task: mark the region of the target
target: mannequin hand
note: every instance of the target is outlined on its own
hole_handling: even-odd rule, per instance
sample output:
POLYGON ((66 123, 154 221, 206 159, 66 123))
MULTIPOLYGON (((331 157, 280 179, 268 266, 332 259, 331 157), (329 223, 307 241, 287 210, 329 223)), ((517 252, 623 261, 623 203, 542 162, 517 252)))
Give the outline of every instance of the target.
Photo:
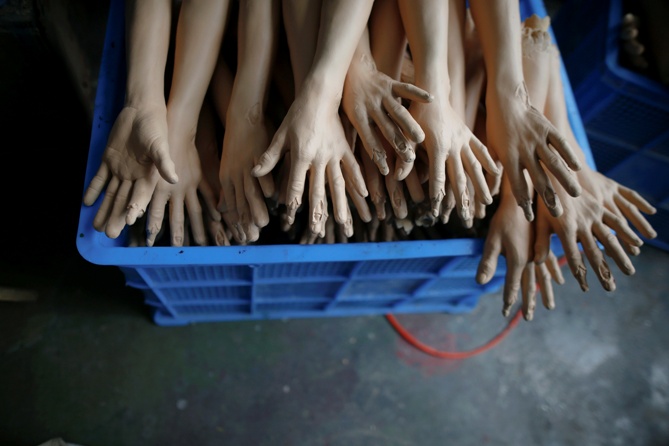
POLYGON ((342 96, 342 108, 357 131, 367 153, 383 175, 387 175, 390 170, 386 160, 386 151, 383 147, 381 137, 385 139, 404 163, 400 163, 394 174, 397 180, 405 179, 415 158, 413 147, 409 142, 420 143, 426 137, 423 131, 401 102, 401 98, 419 102, 430 102, 433 98, 429 93, 411 84, 397 81, 378 70, 371 56, 366 55, 352 63, 347 74, 342 96), (380 131, 380 136, 376 129, 380 131))
POLYGON ((506 259, 507 268, 503 292, 503 314, 506 318, 517 299, 518 292, 522 289, 523 301, 529 303, 533 297, 535 290, 527 280, 522 280, 526 270, 527 267, 532 265, 532 243, 534 235, 532 225, 526 221, 511 196, 504 196, 500 202, 499 206, 491 220, 488 234, 486 238, 482 257, 477 270, 476 279, 479 284, 486 284, 491 280, 496 270, 499 256, 503 255, 506 259))
POLYGON ((165 104, 160 104, 139 109, 127 106, 122 109, 115 121, 109 136, 100 167, 86 189, 83 200, 86 206, 92 206, 106 186, 106 193, 92 225, 96 230, 105 232, 108 237, 116 239, 126 224, 133 225, 138 217, 144 214, 156 184, 160 175, 174 184, 178 179, 173 162, 170 157, 168 143, 165 104))
POLYGON ((198 153, 194 141, 194 135, 189 135, 185 132, 178 132, 170 127, 169 136, 171 152, 180 180, 178 184, 171 184, 163 179, 159 180, 151 200, 147 222, 147 246, 153 246, 157 236, 161 229, 166 207, 169 201, 169 218, 171 241, 171 246, 183 246, 185 229, 184 201, 188 212, 190 226, 195 244, 203 247, 206 243, 206 238, 201 207, 198 195, 198 187, 201 183, 202 175, 198 153))
POLYGON ((555 308, 554 294, 552 286, 552 280, 559 284, 563 284, 564 280, 557 259, 551 250, 545 263, 538 263, 531 262, 526 265, 521 276, 521 284, 523 299, 521 311, 526 321, 530 321, 533 319, 536 303, 537 278, 539 281, 539 292, 541 293, 543 305, 546 309, 551 310, 555 308))
POLYGON ((251 171, 260 156, 267 146, 270 140, 270 133, 267 123, 262 116, 248 117, 239 117, 232 114, 228 118, 223 142, 222 155, 219 173, 220 189, 220 197, 219 208, 227 224, 233 231, 233 235, 237 242, 241 243, 257 241, 260 229, 266 226, 269 222, 269 216, 264 197, 272 197, 275 192, 274 182, 270 173, 258 178, 251 175, 251 171))
POLYGON ((535 245, 535 261, 541 262, 546 258, 549 249, 551 233, 556 233, 561 241, 570 269, 583 291, 587 291, 586 268, 577 244, 580 243, 589 262, 604 289, 612 292, 615 288, 615 282, 605 258, 597 245, 598 240, 604 247, 607 255, 613 259, 624 274, 632 275, 635 271, 630 260, 625 253, 618 238, 629 244, 638 247, 643 243, 640 238, 630 229, 625 220, 618 217, 606 209, 588 192, 584 190, 580 197, 576 198, 571 197, 560 188, 556 191, 560 196, 564 210, 560 217, 554 217, 541 199, 537 204, 536 238, 535 245), (616 231, 618 239, 611 231, 616 231))
POLYGON ((577 197, 581 192, 581 188, 575 176, 569 169, 579 170, 581 165, 573 149, 551 123, 535 108, 530 104, 525 85, 521 84, 514 93, 502 97, 489 93, 487 97, 487 114, 486 125, 488 146, 495 152, 502 163, 511 183, 518 205, 522 207, 528 221, 533 221, 532 198, 527 189, 527 185, 521 170, 527 170, 537 192, 541 196, 552 216, 559 216, 563 211, 556 191, 547 174, 545 168, 553 174, 557 180, 572 197, 577 197))
MULTIPOLYGON (((629 221, 641 235, 648 239, 653 239, 658 235, 642 213, 652 215, 656 213, 656 209, 635 191, 622 185, 602 174, 587 167, 578 172, 579 181, 585 190, 592 194, 594 198, 608 210, 618 217, 629 221)), ((639 247, 626 243, 622 240, 626 250, 633 255, 638 255, 639 247)))
POLYGON ((319 92, 305 84, 301 93, 293 103, 267 150, 263 154, 252 172, 255 177, 261 177, 268 174, 276 165, 284 151, 290 150, 290 171, 286 193, 287 215, 289 225, 293 223, 296 211, 302 201, 307 174, 309 174, 309 202, 310 230, 315 234, 323 234, 326 220, 327 200, 325 192, 326 177, 330 187, 334 216, 337 223, 345 226, 347 235, 351 236, 353 228, 351 216, 346 196, 345 183, 342 168, 347 171, 347 177, 352 179, 353 187, 364 197, 368 194, 360 168, 347 141, 341 121, 337 112, 337 102, 335 97, 323 98, 319 92))
POLYGON ((476 137, 444 98, 440 97, 428 104, 413 102, 410 107, 411 114, 423 129, 426 135, 423 146, 428 155, 430 172, 429 191, 433 216, 439 216, 442 203, 447 194, 445 185, 447 175, 452 188, 459 216, 466 227, 471 227, 473 217, 470 212, 470 199, 466 176, 470 177, 476 191, 476 199, 488 205, 493 202, 481 167, 492 173, 497 173, 497 167, 486 148, 476 137))

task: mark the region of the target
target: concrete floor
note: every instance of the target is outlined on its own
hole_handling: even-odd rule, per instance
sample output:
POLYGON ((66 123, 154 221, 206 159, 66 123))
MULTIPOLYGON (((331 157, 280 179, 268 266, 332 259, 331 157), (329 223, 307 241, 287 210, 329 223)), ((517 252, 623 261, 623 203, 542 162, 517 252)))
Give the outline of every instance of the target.
MULTIPOLYGON (((0 446, 35 446, 55 436, 85 446, 148 445, 510 445, 669 445, 669 282, 669 253, 647 246, 634 261, 637 272, 630 278, 616 273, 618 290, 606 294, 592 278, 590 292, 582 293, 565 268, 566 284, 556 288, 557 308, 551 312, 538 308, 533 322, 522 322, 495 349, 463 361, 435 359, 404 343, 382 316, 278 321, 212 323, 170 328, 154 326, 139 290, 126 287, 119 269, 88 264, 76 251, 75 240, 90 131, 86 115, 60 59, 47 50, 13 52, 3 44, 1 71, 9 80, 2 82, 2 122, 5 175, 1 175, 4 210, 0 248, 0 297, 9 298, 35 292, 35 302, 0 302, 0 446)), ((469 315, 403 315, 398 318, 422 340, 440 348, 466 350, 479 346, 504 329, 499 293, 483 297, 478 307, 469 315)))

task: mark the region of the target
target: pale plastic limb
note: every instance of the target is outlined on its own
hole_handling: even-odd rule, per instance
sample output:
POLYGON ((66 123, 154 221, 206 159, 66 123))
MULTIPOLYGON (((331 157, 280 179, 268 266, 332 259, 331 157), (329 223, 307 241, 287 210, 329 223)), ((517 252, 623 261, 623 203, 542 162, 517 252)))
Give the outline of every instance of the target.
POLYGON ((172 6, 170 0, 153 0, 149 1, 128 1, 126 5, 126 21, 127 25, 126 42, 128 71, 124 106, 113 124, 102 159, 100 167, 86 189, 82 202, 88 206, 93 205, 101 193, 106 190, 103 200, 93 222, 94 228, 112 238, 118 237, 126 224, 131 225, 145 213, 156 183, 161 175, 167 181, 175 183, 179 180, 169 153, 164 92, 164 76, 170 37, 172 6))
POLYGON ((326 177, 329 184, 335 220, 352 232, 352 223, 342 170, 348 170, 353 185, 361 195, 366 196, 367 192, 358 163, 348 143, 338 112, 346 72, 368 19, 372 4, 371 0, 360 1, 356 0, 339 1, 325 0, 322 6, 319 34, 314 61, 289 110, 269 146, 253 170, 254 177, 264 176, 274 168, 287 150, 291 151, 291 166, 286 197, 288 210, 288 221, 291 225, 301 202, 305 187, 305 178, 309 175, 310 230, 319 234, 323 232, 327 202, 325 191, 326 177))
POLYGON ((280 6, 278 0, 241 0, 239 4, 238 31, 238 48, 237 67, 230 102, 231 113, 227 114, 219 175, 221 190, 219 208, 227 224, 237 229, 233 232, 238 243, 258 241, 260 229, 269 224, 269 214, 264 199, 274 196, 275 190, 271 173, 258 178, 251 175, 251 170, 269 143, 272 133, 271 125, 266 116, 266 107, 272 68, 277 46, 280 6))
POLYGON ((554 215, 559 215, 560 209, 555 189, 546 172, 552 172, 560 183, 570 195, 575 197, 580 194, 581 188, 574 174, 568 169, 579 170, 581 166, 575 151, 560 132, 533 106, 528 94, 522 69, 520 13, 518 0, 500 0, 493 2, 473 0, 469 3, 480 41, 486 66, 487 85, 486 90, 487 126, 487 139, 489 148, 496 153, 502 163, 511 183, 514 195, 529 221, 533 220, 532 196, 528 191, 523 171, 527 169, 535 189, 554 215))
POLYGON ((430 103, 411 102, 410 112, 426 134, 425 139, 422 145, 428 154, 430 167, 429 194, 432 205, 432 212, 435 217, 440 215, 442 202, 446 196, 446 178, 453 189, 459 216, 465 225, 471 220, 466 174, 472 179, 483 192, 479 198, 487 204, 492 201, 481 172, 481 167, 492 172, 497 172, 497 168, 487 149, 474 135, 450 104, 450 92, 451 88, 448 72, 448 39, 447 26, 449 13, 447 2, 425 0, 420 2, 401 0, 399 2, 402 19, 412 53, 415 77, 415 85, 429 92, 435 97, 430 103))
POLYGON ((386 156, 378 130, 405 164, 406 173, 398 172, 402 180, 411 168, 415 155, 412 143, 421 143, 425 134, 401 103, 402 98, 414 101, 427 102, 431 100, 430 94, 411 84, 400 82, 378 69, 370 47, 369 31, 366 27, 358 44, 347 73, 343 91, 342 108, 355 128, 368 154, 374 161, 383 175, 387 175, 389 171, 386 156))
POLYGON ((546 309, 553 309, 555 305, 551 277, 559 284, 565 282, 558 268, 555 267, 557 261, 552 251, 548 251, 546 262, 533 263, 533 247, 534 233, 533 224, 525 220, 522 210, 516 205, 508 178, 503 174, 500 204, 491 220, 488 234, 486 238, 482 257, 477 270, 476 279, 479 284, 486 284, 491 280, 497 268, 499 256, 503 255, 506 260, 506 272, 503 290, 503 316, 508 317, 512 307, 516 302, 520 291, 523 303, 522 310, 524 318, 529 321, 533 319, 536 299, 536 276, 540 278, 542 299, 546 309))
MULTIPOLYGON (((569 122, 564 96, 564 91, 561 75, 559 54, 556 47, 551 59, 550 86, 546 103, 545 114, 558 129, 563 132, 573 147, 578 148, 578 154, 584 167, 577 174, 580 184, 586 190, 609 211, 613 213, 622 222, 629 221, 641 235, 649 239, 655 238, 658 234, 642 213, 651 215, 656 213, 656 209, 637 192, 594 170, 587 164, 583 150, 577 141, 569 122)), ((639 238, 631 239, 625 238, 625 233, 619 234, 621 241, 627 252, 633 255, 639 255, 639 238)))
POLYGON ((207 206, 217 203, 219 190, 218 169, 220 162, 218 151, 219 144, 216 131, 216 122, 219 118, 212 103, 206 97, 199 116, 195 143, 198 153, 202 171, 202 176, 198 190, 200 194, 206 198, 201 200, 204 207, 203 221, 211 242, 217 246, 226 246, 230 245, 226 230, 221 221, 221 215, 215 208, 211 209, 207 206))
POLYGON ((537 204, 537 213, 535 251, 535 261, 541 262, 546 258, 550 243, 551 234, 556 233, 560 240, 570 269, 584 292, 588 290, 586 276, 587 270, 578 246, 579 241, 586 257, 605 290, 612 292, 615 288, 615 281, 610 269, 597 243, 601 243, 609 256, 613 259, 624 274, 631 275, 636 271, 617 238, 610 230, 616 231, 619 236, 631 240, 638 239, 636 246, 640 246, 641 241, 625 222, 603 207, 601 203, 585 189, 579 198, 570 197, 561 187, 556 191, 560 196, 564 210, 560 217, 553 217, 542 201, 537 204))
MULTIPOLYGON (((587 191, 583 190, 578 198, 571 197, 563 188, 558 187, 555 192, 561 205, 559 217, 555 217, 555 206, 550 210, 542 199, 537 204, 537 214, 535 248, 535 261, 541 262, 547 257, 552 233, 556 233, 561 241, 570 269, 584 291, 588 289, 586 278, 586 270, 577 242, 581 243, 586 256, 605 290, 612 292, 615 288, 615 282, 605 258, 597 245, 597 241, 601 242, 623 272, 628 275, 634 273, 634 269, 616 237, 611 232, 611 228, 620 231, 620 237, 628 237, 632 235, 638 239, 629 228, 625 228, 622 221, 618 219, 587 191)), ((552 65, 554 50, 544 29, 548 28, 548 22, 533 16, 523 26, 523 66, 530 94, 537 95, 529 99, 543 108, 547 100, 548 92, 555 88, 549 88, 550 78, 554 69, 552 65)), ((548 178, 554 178, 549 171, 548 178)), ((564 104, 564 96, 559 100, 564 104)))
POLYGON ((147 223, 147 246, 152 246, 161 227, 167 204, 169 203, 170 239, 172 246, 182 246, 184 239, 185 222, 184 203, 187 208, 190 226, 195 245, 204 245, 207 241, 197 189, 202 175, 198 153, 194 143, 198 118, 216 63, 220 48, 228 11, 229 2, 217 0, 186 1, 182 4, 177 25, 174 68, 167 109, 168 137, 170 145, 170 153, 175 164, 180 181, 175 185, 159 179, 152 198, 147 223))

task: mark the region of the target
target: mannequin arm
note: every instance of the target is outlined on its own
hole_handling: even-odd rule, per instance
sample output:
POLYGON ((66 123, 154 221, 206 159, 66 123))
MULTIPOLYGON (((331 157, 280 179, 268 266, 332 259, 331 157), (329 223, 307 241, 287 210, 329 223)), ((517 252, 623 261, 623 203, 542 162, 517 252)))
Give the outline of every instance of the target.
MULTIPOLYGON (((578 179, 583 188, 591 194, 622 222, 629 221, 644 237, 651 239, 656 237, 657 233, 642 213, 651 215, 656 213, 656 209, 637 192, 592 169, 587 165, 584 152, 578 143, 569 122, 564 96, 564 92, 560 70, 560 60, 556 50, 550 64, 550 87, 546 104, 545 115, 567 138, 571 145, 576 148, 583 167, 577 174, 578 179)), ((640 252, 638 246, 641 246, 641 241, 637 239, 630 241, 623 239, 621 241, 630 254, 636 255, 640 252)))
POLYGON ((263 195, 268 198, 274 195, 274 184, 271 174, 258 178, 251 175, 251 170, 269 143, 272 134, 265 110, 278 36, 279 0, 241 0, 238 24, 238 62, 230 102, 230 111, 226 119, 219 178, 221 189, 219 207, 228 226, 232 228, 237 242, 257 241, 259 230, 270 222, 263 195))
POLYGON ((159 179, 152 199, 147 224, 147 245, 152 246, 162 226, 166 205, 170 204, 169 215, 172 246, 181 246, 184 240, 185 217, 184 212, 184 202, 187 209, 193 238, 197 245, 205 245, 206 239, 201 208, 197 192, 201 177, 200 162, 195 144, 198 117, 215 67, 225 26, 229 3, 221 0, 191 0, 182 4, 177 27, 173 76, 167 106, 168 136, 171 156, 175 163, 180 182, 175 185, 159 179))
POLYGON ((459 216, 465 226, 469 228, 474 220, 470 212, 470 198, 467 183, 467 174, 479 192, 475 198, 488 205, 492 200, 482 170, 482 165, 488 172, 498 173, 497 168, 486 148, 464 123, 463 119, 452 106, 450 102, 451 85, 448 73, 448 37, 449 3, 437 0, 399 0, 400 10, 413 57, 416 86, 432 93, 435 99, 429 103, 412 102, 410 109, 411 114, 425 132, 423 147, 427 153, 430 167, 429 192, 433 216, 438 217, 442 211, 442 203, 447 196, 446 185, 447 177, 454 194, 459 216))
POLYGON ((178 180, 174 164, 170 156, 167 137, 166 110, 164 94, 164 75, 169 44, 172 8, 170 0, 128 1, 126 5, 127 13, 126 53, 128 70, 127 76, 125 105, 117 117, 111 130, 99 169, 87 187, 83 199, 85 205, 92 206, 106 187, 106 193, 93 223, 94 228, 112 238, 117 238, 126 224, 133 225, 139 216, 143 215, 159 176, 172 183, 178 180))
POLYGON ((363 197, 367 195, 360 169, 346 138, 338 112, 344 80, 354 52, 367 22, 373 1, 348 0, 344 1, 324 0, 322 7, 317 47, 313 63, 288 112, 271 143, 253 170, 254 176, 261 177, 269 173, 277 164, 285 150, 291 151, 291 164, 286 196, 289 224, 293 223, 296 211, 301 202, 308 172, 310 181, 310 227, 313 233, 324 235, 327 209, 327 200, 325 192, 326 174, 333 202, 334 217, 337 223, 346 225, 347 233, 352 233, 352 220, 347 201, 342 167, 347 170, 354 186, 363 197))
POLYGON ((527 170, 537 192, 554 215, 559 215, 561 210, 555 189, 543 167, 550 171, 571 196, 578 196, 581 189, 575 177, 568 168, 578 171, 581 167, 574 150, 552 124, 531 103, 523 77, 521 54, 521 33, 519 3, 515 0, 501 0, 493 2, 472 0, 470 4, 472 15, 478 32, 487 71, 486 104, 487 110, 487 134, 489 147, 497 153, 509 177, 518 205, 522 207, 528 220, 533 220, 532 198, 527 192, 523 170, 527 170))

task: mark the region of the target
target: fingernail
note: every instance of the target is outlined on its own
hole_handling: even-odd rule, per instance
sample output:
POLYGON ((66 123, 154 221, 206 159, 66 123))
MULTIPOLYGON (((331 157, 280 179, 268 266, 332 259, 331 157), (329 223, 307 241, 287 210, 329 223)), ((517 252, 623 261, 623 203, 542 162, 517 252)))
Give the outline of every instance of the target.
POLYGON ((531 200, 527 200, 523 202, 520 205, 523 210, 526 220, 531 221, 533 221, 534 217, 533 211, 532 208, 532 202, 531 200))
POLYGON ((545 202, 550 209, 555 208, 556 206, 556 195, 554 191, 550 188, 547 188, 544 192, 544 198, 545 202))

